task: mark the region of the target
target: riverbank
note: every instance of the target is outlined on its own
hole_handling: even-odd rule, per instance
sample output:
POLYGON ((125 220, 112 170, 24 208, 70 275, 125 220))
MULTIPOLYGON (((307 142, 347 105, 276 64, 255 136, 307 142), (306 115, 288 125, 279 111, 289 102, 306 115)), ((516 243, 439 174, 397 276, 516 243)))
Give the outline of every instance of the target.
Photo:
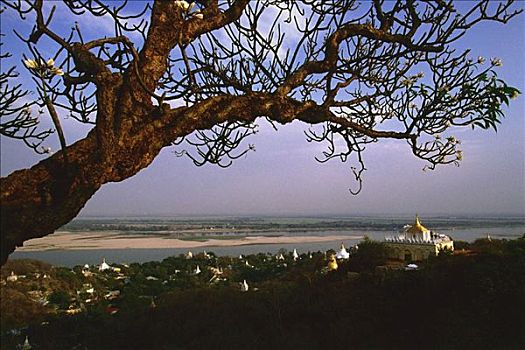
POLYGON ((363 236, 336 235, 322 236, 256 236, 234 237, 225 237, 204 239, 201 237, 195 240, 191 240, 191 237, 185 237, 181 239, 168 235, 150 235, 126 234, 106 232, 73 233, 69 232, 58 232, 51 235, 41 238, 29 240, 25 242, 23 247, 17 248, 16 252, 28 252, 58 250, 89 250, 112 249, 158 249, 162 248, 179 249, 191 249, 209 247, 231 247, 249 245, 290 244, 319 243, 337 241, 346 241, 350 239, 362 239, 363 236))

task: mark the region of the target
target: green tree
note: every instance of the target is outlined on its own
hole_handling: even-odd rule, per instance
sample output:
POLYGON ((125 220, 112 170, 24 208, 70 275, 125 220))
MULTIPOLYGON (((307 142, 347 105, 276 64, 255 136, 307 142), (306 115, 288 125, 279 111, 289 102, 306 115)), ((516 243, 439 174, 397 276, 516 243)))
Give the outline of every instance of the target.
POLYGON ((48 300, 51 304, 55 304, 56 305, 61 309, 67 309, 69 306, 71 302, 71 298, 69 294, 67 292, 59 290, 60 291, 55 291, 49 295, 48 300))
POLYGON ((385 264, 387 260, 388 254, 388 247, 384 243, 371 240, 367 237, 363 241, 358 244, 358 248, 355 254, 351 256, 349 264, 349 269, 355 271, 368 271, 372 270, 377 266, 385 264))
POLYGON ((486 62, 454 49, 455 42, 480 21, 506 22, 522 10, 513 10, 513 2, 497 3, 486 0, 474 2, 464 11, 455 8, 452 2, 319 1, 236 0, 229 1, 199 0, 192 6, 183 1, 130 2, 121 6, 96 0, 55 2, 46 7, 43 0, 15 1, 2 0, 2 15, 21 19, 34 28, 24 32, 5 27, 6 41, 19 40, 27 48, 13 53, 13 62, 2 50, 2 70, 0 74, 0 135, 19 139, 47 158, 29 169, 21 169, 1 180, 1 262, 27 239, 44 236, 69 222, 104 183, 123 181, 148 166, 163 148, 176 144, 178 154, 190 157, 196 165, 211 163, 224 167, 254 148, 242 146, 245 139, 256 132, 259 120, 282 124, 299 121, 312 126, 306 140, 327 143, 327 149, 319 160, 323 162, 334 158, 349 162, 359 188, 365 167, 361 153, 367 144, 384 139, 406 140, 415 156, 427 161, 429 167, 462 161, 460 142, 446 132, 453 126, 496 128, 502 116, 501 106, 520 92, 498 79, 495 69, 502 64, 499 58, 486 62), (76 16, 104 17, 113 20, 114 33, 101 33, 97 39, 83 34, 76 16), (50 131, 39 132, 34 108, 50 116, 62 148, 54 154, 41 144, 50 131), (59 119, 66 116, 92 127, 85 138, 69 145, 59 119), (28 74, 32 85, 20 86, 17 75, 21 72, 28 74), (57 22, 55 5, 70 14, 57 22), (185 139, 188 146, 179 145, 185 139))

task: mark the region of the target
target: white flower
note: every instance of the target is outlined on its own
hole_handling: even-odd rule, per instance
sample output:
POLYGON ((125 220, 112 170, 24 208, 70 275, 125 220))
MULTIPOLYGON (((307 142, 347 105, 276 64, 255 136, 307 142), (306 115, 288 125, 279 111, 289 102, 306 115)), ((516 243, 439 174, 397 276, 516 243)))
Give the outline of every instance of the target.
POLYGON ((477 60, 478 63, 480 64, 484 64, 485 60, 485 58, 481 56, 479 56, 477 60))
POLYGON ((184 11, 188 11, 190 9, 190 5, 187 1, 183 0, 181 1, 175 1, 176 6, 177 6, 183 10, 184 11))
POLYGON ((37 74, 45 77, 49 79, 49 74, 61 76, 65 73, 60 69, 54 66, 55 62, 53 58, 51 58, 46 61, 39 59, 38 61, 29 59, 23 61, 24 65, 29 69, 35 69, 37 74))
POLYGON ((521 93, 517 90, 513 90, 513 92, 511 94, 510 98, 512 99, 516 99, 520 94, 521 93))
POLYGON ((447 92, 449 91, 449 87, 446 85, 439 87, 438 90, 440 92, 447 92))
POLYGON ((407 87, 412 85, 413 83, 412 79, 405 79, 401 81, 401 83, 403 86, 407 86, 407 87))
POLYGON ((60 76, 64 75, 64 72, 60 69, 55 67, 54 66, 51 70, 52 73, 56 75, 60 76))
POLYGON ((186 1, 181 1, 181 6, 184 11, 188 11, 190 8, 190 4, 186 1))
POLYGON ((491 60, 491 64, 495 66, 500 67, 503 65, 502 60, 498 58, 492 58, 491 60))
POLYGON ((35 60, 29 59, 25 60, 23 62, 26 67, 30 69, 34 69, 38 67, 38 63, 35 60))
POLYGON ((197 18, 202 20, 204 16, 203 15, 203 14, 199 12, 195 12, 193 16, 195 18, 197 18))
POLYGON ((51 147, 42 147, 42 149, 43 153, 47 154, 51 153, 52 150, 51 147))

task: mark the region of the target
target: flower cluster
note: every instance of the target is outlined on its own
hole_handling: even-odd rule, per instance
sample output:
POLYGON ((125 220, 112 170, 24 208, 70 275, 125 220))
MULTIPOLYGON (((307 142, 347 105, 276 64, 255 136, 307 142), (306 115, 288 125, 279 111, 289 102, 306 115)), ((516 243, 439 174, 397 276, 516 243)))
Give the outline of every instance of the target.
POLYGON ((491 60, 491 64, 498 67, 501 67, 503 64, 502 60, 498 58, 492 58, 491 60))
POLYGON ((451 137, 447 137, 447 141, 452 144, 461 144, 461 141, 455 138, 455 136, 449 136, 451 137))
MULTIPOLYGON (((182 1, 177 0, 176 2, 175 0, 175 5, 181 9, 184 13, 189 14, 189 13, 194 6, 195 4, 194 2, 190 3, 186 1, 182 0, 182 1)), ((203 14, 199 11, 201 10, 196 10, 191 16, 192 18, 203 19, 203 14)))
POLYGON ((402 85, 408 87, 412 85, 415 81, 415 80, 408 78, 404 79, 401 82, 402 85))
POLYGON ((28 59, 23 61, 24 65, 30 70, 34 72, 40 76, 48 78, 55 75, 61 76, 65 74, 63 71, 55 66, 55 61, 51 58, 45 62, 41 59, 37 60, 28 59))
POLYGON ((417 79, 424 77, 424 73, 422 72, 420 72, 415 75, 409 76, 409 77, 402 80, 401 83, 402 85, 407 87, 411 86, 419 80, 417 79))
POLYGON ((444 86, 440 86, 438 89, 438 92, 445 93, 446 93, 451 89, 446 85, 442 85, 444 86))

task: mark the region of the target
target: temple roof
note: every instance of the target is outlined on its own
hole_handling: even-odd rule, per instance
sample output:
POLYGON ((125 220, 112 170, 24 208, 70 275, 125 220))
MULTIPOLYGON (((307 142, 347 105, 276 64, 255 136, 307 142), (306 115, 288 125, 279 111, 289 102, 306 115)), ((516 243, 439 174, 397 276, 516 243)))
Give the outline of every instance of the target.
POLYGON ((413 234, 429 232, 429 230, 420 223, 419 217, 420 216, 416 215, 415 222, 411 227, 406 230, 407 233, 409 233, 413 234))

